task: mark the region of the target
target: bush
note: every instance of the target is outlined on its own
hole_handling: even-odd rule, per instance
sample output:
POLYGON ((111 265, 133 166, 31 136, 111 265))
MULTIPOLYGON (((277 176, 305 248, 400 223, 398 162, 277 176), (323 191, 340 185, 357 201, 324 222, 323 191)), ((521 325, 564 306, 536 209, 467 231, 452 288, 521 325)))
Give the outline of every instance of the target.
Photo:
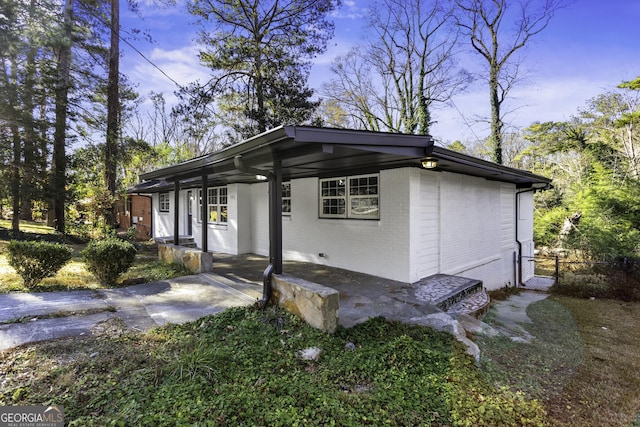
POLYGON ((640 301, 640 257, 631 257, 620 256, 614 257, 600 258, 599 262, 593 261, 585 262, 583 267, 575 268, 570 271, 563 271, 559 283, 550 290, 555 293, 581 298, 587 298, 591 297, 617 299, 627 301, 640 301))
POLYGON ((603 274, 609 287, 610 293, 609 297, 626 301, 640 301, 640 258, 636 257, 627 257, 619 256, 612 261, 596 270, 603 274))
POLYGON ((25 286, 32 287, 41 282, 44 278, 53 276, 71 259, 72 251, 69 247, 58 243, 27 241, 21 241, 11 240, 7 246, 9 254, 9 263, 18 273, 24 281, 25 286))
POLYGON ((134 245, 128 242, 113 237, 102 240, 92 241, 88 245, 82 252, 83 258, 89 271, 97 277, 101 284, 107 286, 111 286, 115 284, 120 274, 126 272, 132 265, 135 259, 136 249, 134 245))

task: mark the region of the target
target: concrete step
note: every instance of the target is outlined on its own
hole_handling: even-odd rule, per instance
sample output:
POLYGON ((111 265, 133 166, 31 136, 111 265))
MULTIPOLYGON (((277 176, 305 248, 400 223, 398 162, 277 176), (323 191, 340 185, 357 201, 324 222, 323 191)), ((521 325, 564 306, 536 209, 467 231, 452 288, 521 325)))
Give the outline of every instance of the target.
POLYGON ((422 279, 418 282, 414 284, 416 298, 430 303, 445 311, 464 300, 468 297, 483 291, 483 285, 481 280, 443 274, 437 274, 422 279))
POLYGON ((490 298, 486 291, 483 288, 481 291, 469 295, 455 304, 448 308, 447 313, 452 315, 463 314, 467 314, 480 320, 488 310, 491 302, 490 298))
MULTIPOLYGON (((179 236, 179 246, 183 246, 187 247, 196 248, 197 246, 194 238, 190 236, 179 236)), ((154 240, 158 243, 165 244, 174 244, 174 237, 170 236, 168 237, 159 237, 154 240)))

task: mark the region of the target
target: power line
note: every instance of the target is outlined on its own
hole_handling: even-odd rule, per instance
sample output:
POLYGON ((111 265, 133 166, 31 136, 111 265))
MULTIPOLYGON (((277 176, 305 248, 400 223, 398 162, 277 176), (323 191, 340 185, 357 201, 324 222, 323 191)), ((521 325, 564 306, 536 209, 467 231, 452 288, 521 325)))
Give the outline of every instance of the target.
POLYGON ((452 99, 450 101, 452 106, 453 106, 460 116, 464 122, 475 138, 478 143, 482 142, 475 132, 472 127, 469 123, 464 115, 460 110, 452 99))
MULTIPOLYGON (((137 48, 120 34, 120 29, 116 29, 117 37, 131 48, 146 61, 156 69, 179 88, 179 90, 183 86, 170 76, 156 64, 148 58, 137 48)), ((110 23, 106 21, 104 17, 94 13, 92 9, 88 7, 83 1, 79 1, 87 12, 102 22, 106 26, 112 30, 114 30, 110 28, 110 23)), ((132 35, 125 30, 123 30, 126 34, 132 35)))
POLYGON ((163 75, 176 85, 179 89, 183 87, 175 80, 171 77, 163 70, 157 65, 149 59, 141 52, 134 46, 129 42, 118 34, 118 37, 125 43, 130 47, 151 65, 155 68, 163 75))

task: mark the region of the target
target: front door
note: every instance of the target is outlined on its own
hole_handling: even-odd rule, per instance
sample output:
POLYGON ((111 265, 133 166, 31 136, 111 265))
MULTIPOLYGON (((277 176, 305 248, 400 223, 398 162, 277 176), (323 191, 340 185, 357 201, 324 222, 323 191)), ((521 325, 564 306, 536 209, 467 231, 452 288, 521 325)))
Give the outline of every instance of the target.
POLYGON ((192 191, 188 191, 187 194, 187 216, 186 214, 187 220, 187 236, 191 236, 193 231, 192 226, 192 212, 193 198, 192 191))

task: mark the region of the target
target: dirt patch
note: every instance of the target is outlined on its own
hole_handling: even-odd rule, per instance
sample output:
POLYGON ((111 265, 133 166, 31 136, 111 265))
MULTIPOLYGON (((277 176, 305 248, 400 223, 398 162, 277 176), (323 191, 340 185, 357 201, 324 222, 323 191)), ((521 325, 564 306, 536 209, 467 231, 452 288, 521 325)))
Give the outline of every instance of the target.
POLYGON ((124 321, 117 317, 112 317, 97 323, 91 328, 91 332, 93 336, 104 338, 106 337, 117 338, 121 336, 126 333, 131 333, 131 330, 128 329, 124 321))

